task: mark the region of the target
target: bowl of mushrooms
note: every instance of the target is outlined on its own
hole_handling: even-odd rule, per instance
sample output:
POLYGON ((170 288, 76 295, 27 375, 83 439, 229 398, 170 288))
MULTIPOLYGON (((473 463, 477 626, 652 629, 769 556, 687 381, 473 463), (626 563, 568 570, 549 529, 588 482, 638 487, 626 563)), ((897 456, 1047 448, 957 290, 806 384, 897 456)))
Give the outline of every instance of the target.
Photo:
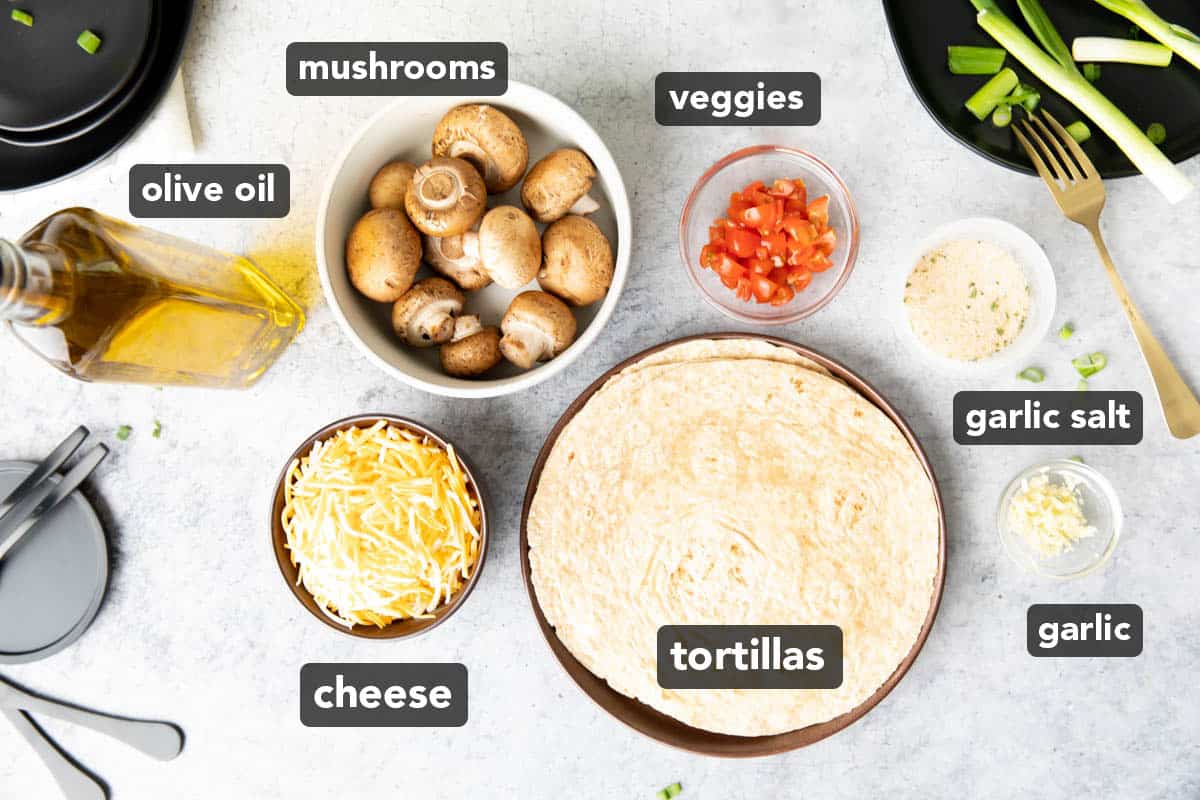
POLYGON ((342 328, 371 361, 400 380, 432 393, 462 397, 490 397, 518 391, 546 380, 567 366, 596 338, 610 315, 626 279, 630 255, 630 208, 622 178, 610 153, 588 123, 560 100, 512 80, 505 95, 490 98, 406 97, 382 110, 354 136, 331 171, 318 211, 316 244, 319 273, 326 298, 342 328))

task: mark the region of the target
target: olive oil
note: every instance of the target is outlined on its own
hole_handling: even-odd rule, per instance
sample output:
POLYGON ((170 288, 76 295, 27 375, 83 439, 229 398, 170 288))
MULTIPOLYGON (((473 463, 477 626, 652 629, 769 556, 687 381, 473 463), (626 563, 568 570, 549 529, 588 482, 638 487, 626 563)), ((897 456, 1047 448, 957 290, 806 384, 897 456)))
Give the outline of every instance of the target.
POLYGON ((257 380, 304 326, 304 311, 249 260, 131 225, 84 208, 71 208, 49 216, 15 244, 0 240, 0 315, 24 343, 57 368, 80 380, 246 388, 257 380))

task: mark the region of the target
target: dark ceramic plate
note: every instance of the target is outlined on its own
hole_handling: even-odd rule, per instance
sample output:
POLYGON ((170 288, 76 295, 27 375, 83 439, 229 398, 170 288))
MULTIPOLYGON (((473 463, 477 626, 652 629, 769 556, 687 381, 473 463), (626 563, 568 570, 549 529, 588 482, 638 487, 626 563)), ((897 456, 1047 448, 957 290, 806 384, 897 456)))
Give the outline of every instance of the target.
POLYGON ((945 580, 946 550, 946 524, 940 490, 930 462, 905 420, 872 386, 840 363, 808 348, 775 337, 738 333, 723 333, 682 338, 650 348, 613 367, 590 385, 567 409, 551 431, 536 460, 526 490, 521 521, 519 548, 524 582, 539 627, 552 652, 574 682, 603 709, 634 730, 666 744, 691 752, 724 757, 751 757, 773 755, 813 744, 851 725, 882 701, 908 671, 925 643, 939 608, 945 580), (612 376, 654 353, 677 344, 698 339, 757 339, 791 350, 823 366, 891 418, 911 446, 932 482, 939 519, 939 565, 925 622, 911 650, 885 683, 860 705, 832 720, 781 734, 747 737, 713 733, 685 724, 615 690, 580 663, 561 642, 541 610, 531 578, 527 527, 529 511, 545 464, 561 431, 612 376))
MULTIPOLYGON (((942 128, 968 147, 995 162, 1021 172, 1034 172, 1010 128, 995 128, 989 121, 979 122, 962 106, 966 99, 987 80, 986 76, 955 76, 947 70, 946 46, 956 44, 996 46, 994 41, 975 23, 975 9, 969 0, 884 0, 883 4, 896 48, 911 85, 922 103, 942 128)), ((1176 56, 1168 69, 1105 63, 1097 87, 1143 129, 1155 121, 1167 127, 1167 140, 1161 149, 1176 163, 1200 153, 1200 71, 1176 56)), ((1088 0, 1042 0, 1045 9, 1067 44, 1080 35, 1131 37, 1131 22, 1088 0)), ((1104 178, 1121 177, 1137 173, 1129 161, 1102 132, 1089 122, 1094 136, 1083 146, 1104 178)), ((1051 91, 1009 55, 1005 65, 1013 67, 1023 80, 1042 90, 1044 107, 1064 124, 1082 117, 1076 109, 1051 91)), ((1194 30, 1200 29, 1200 4, 1192 0, 1153 0, 1152 7, 1164 18, 1194 30)), ((1014 0, 998 0, 1001 7, 1026 33, 1030 32, 1014 0)))
POLYGON ((158 44, 144 80, 126 104, 99 126, 84 135, 47 146, 29 147, 0 142, 0 191, 15 191, 53 182, 74 174, 109 155, 137 131, 154 110, 175 77, 192 18, 194 0, 171 0, 158 4, 161 20, 158 44))

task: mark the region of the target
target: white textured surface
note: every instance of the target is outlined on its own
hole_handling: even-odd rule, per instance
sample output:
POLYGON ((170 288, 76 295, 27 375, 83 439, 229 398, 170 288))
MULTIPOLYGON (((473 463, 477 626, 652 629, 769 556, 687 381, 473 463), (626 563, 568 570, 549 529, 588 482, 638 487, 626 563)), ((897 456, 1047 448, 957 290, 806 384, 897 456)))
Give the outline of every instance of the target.
MULTIPOLYGON (((234 393, 77 384, 39 363, 7 337, 0 337, 0 457, 35 458, 79 422, 110 439, 118 424, 134 426, 89 489, 109 525, 115 557, 111 592, 92 630, 74 646, 45 662, 1 670, 33 687, 113 711, 177 720, 188 733, 182 758, 162 765, 100 737, 50 724, 71 751, 110 780, 116 798, 482 796, 639 798, 679 779, 689 800, 773 797, 1195 797, 1200 791, 1200 689, 1197 682, 1200 555, 1196 506, 1200 441, 1173 442, 1154 410, 1148 379, 1084 232, 1062 220, 1037 181, 994 167, 948 139, 916 103, 904 81, 876 2, 644 2, 634 6, 578 0, 307 4, 276 0, 203 2, 185 65, 200 157, 228 161, 285 161, 293 172, 293 213, 282 222, 166 222, 161 228, 252 256, 300 295, 312 299, 311 225, 325 168, 346 137, 378 104, 371 98, 291 98, 283 88, 283 47, 295 39, 501 40, 511 47, 511 75, 555 94, 592 121, 625 171, 637 224, 631 280, 605 335, 561 377, 532 391, 496 401, 454 401, 429 397, 382 378, 342 337, 327 309, 313 302, 309 328, 255 389, 234 393), (693 179, 720 155, 761 140, 808 147, 841 171, 856 196, 864 228, 859 265, 841 296, 824 311, 779 333, 842 359, 894 400, 924 440, 941 480, 950 522, 949 578, 941 615, 915 668, 884 703, 853 727, 807 750, 765 760, 730 762, 691 756, 643 739, 606 715, 571 684, 541 641, 520 579, 516 546, 520 499, 533 457, 559 413, 600 371, 638 350, 672 337, 731 327, 694 294, 677 260, 675 228, 681 203, 693 179), (1068 359, 1101 348, 1112 360, 1095 385, 1143 391, 1148 407, 1146 440, 1136 448, 1083 448, 1084 458, 1113 479, 1127 507, 1127 534, 1106 571, 1074 583, 1053 585, 1022 574, 1005 558, 993 529, 994 505, 1006 480, 1034 459, 1077 452, 1067 448, 964 449, 951 440, 950 411, 954 390, 1010 386, 1007 376, 968 384, 930 373, 902 343, 885 313, 891 276, 915 239, 943 221, 966 215, 998 215, 1027 229, 1046 249, 1058 273, 1060 315, 1079 330, 1070 345, 1048 340, 1037 353, 1051 384, 1073 387, 1068 359), (348 639, 312 620, 282 585, 269 548, 266 511, 275 474, 293 445, 328 420, 371 409, 410 414, 445 432, 477 463, 494 497, 495 539, 480 586, 451 623, 410 644, 375 644, 348 639), (461 660, 471 669, 471 722, 455 730, 315 730, 297 721, 298 670, 305 661, 461 660), (711 69, 813 69, 824 78, 824 120, 812 129, 657 128, 651 87, 657 71, 711 69), (1133 601, 1146 610, 1146 652, 1135 660, 1033 660, 1024 651, 1024 619, 1030 602, 1133 601), (155 418, 164 424, 160 441, 148 436, 155 418)), ((1111 183, 1107 237, 1136 297, 1195 385, 1200 382, 1195 309, 1200 302, 1200 196, 1169 208, 1144 180, 1111 183)), ((0 200, 0 230, 14 236, 57 206, 81 202, 123 215, 125 186, 94 194, 69 184, 0 200)), ((0 726, 0 799, 56 798, 45 769, 6 726, 0 726)), ((1200 161, 1184 167, 1200 179, 1200 161)))

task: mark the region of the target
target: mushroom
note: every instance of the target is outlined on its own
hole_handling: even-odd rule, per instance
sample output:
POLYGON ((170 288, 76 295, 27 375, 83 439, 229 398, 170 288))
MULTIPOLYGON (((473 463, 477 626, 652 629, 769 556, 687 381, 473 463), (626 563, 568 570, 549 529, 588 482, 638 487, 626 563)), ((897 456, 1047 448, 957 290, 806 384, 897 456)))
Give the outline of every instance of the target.
POLYGON ((542 243, 536 225, 530 217, 517 207, 507 205, 494 208, 487 212, 479 227, 479 249, 482 265, 492 280, 504 288, 517 289, 527 284, 537 275, 542 258, 542 243))
POLYGON ((354 224, 347 239, 345 254, 348 276, 355 288, 368 298, 381 302, 394 302, 411 287, 421 259, 421 238, 403 211, 389 208, 370 210, 354 224))
POLYGON ((457 158, 435 157, 416 169, 405 196, 405 209, 412 222, 422 233, 437 237, 446 237, 460 234, 471 228, 484 212, 486 205, 486 192, 482 177, 468 162, 457 158))
POLYGON ((543 261, 538 277, 540 287, 574 306, 586 306, 603 298, 612 282, 614 267, 613 253, 609 241, 595 223, 585 217, 570 215, 552 224, 545 230, 542 241, 543 261))
POLYGON ((464 300, 462 292, 451 282, 442 278, 432 277, 417 282, 394 304, 392 312, 392 325, 395 332, 405 343, 417 347, 427 347, 449 341, 455 329, 454 315, 462 311, 464 300))
POLYGON ((454 282, 464 291, 474 291, 484 288, 493 281, 484 268, 480 257, 479 236, 476 228, 460 234, 441 238, 429 236, 424 237, 425 257, 432 269, 454 282))
POLYGON ((482 327, 478 315, 459 316, 455 321, 454 333, 450 341, 441 347, 440 358, 443 369, 447 374, 457 377, 476 377, 494 368, 502 359, 500 348, 500 331, 496 326, 482 327))
POLYGON ((368 197, 372 208, 386 208, 403 209, 407 189, 412 180, 416 165, 406 161, 392 161, 380 168, 375 174, 368 187, 368 197))
POLYGON ((504 357, 520 369, 530 369, 536 362, 547 360, 558 355, 570 345, 576 333, 576 321, 570 310, 562 301, 551 295, 538 291, 527 291, 515 296, 501 322, 502 337, 499 346, 504 357))
POLYGON ((516 123, 500 110, 485 104, 468 104, 455 107, 445 114, 436 127, 432 142, 432 155, 463 158, 471 162, 483 176, 488 193, 495 194, 509 190, 518 183, 525 172, 528 162, 528 148, 526 140, 516 123))
POLYGON ((521 201, 538 222, 551 223, 569 214, 586 215, 598 210, 599 204, 588 194, 597 173, 590 159, 582 152, 576 149, 559 149, 548 154, 531 168, 522 186, 521 201))

